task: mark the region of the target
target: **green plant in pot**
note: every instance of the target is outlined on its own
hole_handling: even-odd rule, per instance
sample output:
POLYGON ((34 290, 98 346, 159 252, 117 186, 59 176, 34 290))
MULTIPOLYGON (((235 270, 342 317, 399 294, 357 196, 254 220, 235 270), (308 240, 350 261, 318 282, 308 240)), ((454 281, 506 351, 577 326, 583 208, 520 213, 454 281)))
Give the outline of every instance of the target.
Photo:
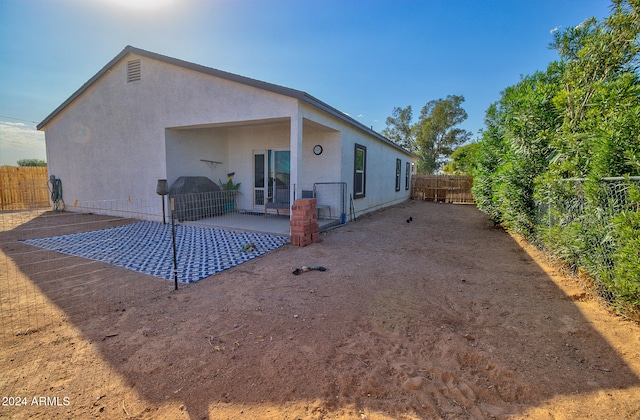
POLYGON ((223 197, 225 209, 225 212, 232 212, 234 209, 236 196, 240 187, 241 183, 234 183, 233 180, 234 172, 227 174, 228 178, 227 182, 223 182, 222 180, 219 180, 219 185, 222 191, 224 192, 223 197))

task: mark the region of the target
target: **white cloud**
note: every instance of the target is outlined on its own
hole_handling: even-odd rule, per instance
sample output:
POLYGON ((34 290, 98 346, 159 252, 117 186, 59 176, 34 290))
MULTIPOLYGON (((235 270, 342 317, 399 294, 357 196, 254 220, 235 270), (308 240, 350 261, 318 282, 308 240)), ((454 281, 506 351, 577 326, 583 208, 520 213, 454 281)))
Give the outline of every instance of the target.
POLYGON ((45 138, 44 133, 36 130, 36 128, 25 123, 0 121, 0 165, 16 165, 18 159, 39 159, 46 160, 45 138))

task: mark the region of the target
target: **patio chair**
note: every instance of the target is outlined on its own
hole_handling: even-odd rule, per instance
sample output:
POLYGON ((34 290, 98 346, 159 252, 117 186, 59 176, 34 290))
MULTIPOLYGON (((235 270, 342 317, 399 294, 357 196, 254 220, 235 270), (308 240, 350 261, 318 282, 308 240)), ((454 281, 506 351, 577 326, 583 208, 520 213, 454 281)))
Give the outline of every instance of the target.
POLYGON ((264 214, 266 218, 268 209, 275 209, 278 216, 279 214, 279 210, 290 210, 291 207, 290 202, 290 190, 282 188, 283 189, 275 189, 275 197, 268 197, 265 201, 265 207, 264 214))

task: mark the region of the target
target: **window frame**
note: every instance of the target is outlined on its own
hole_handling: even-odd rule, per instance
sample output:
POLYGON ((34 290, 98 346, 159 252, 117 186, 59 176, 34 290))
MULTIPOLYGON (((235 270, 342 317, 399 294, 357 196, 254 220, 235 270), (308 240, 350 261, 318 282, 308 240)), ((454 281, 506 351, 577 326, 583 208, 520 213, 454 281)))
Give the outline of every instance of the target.
POLYGON ((398 192, 401 190, 401 181, 402 163, 401 159, 397 158, 396 161, 396 165, 395 186, 395 191, 398 192))
POLYGON ((367 154, 367 150, 366 146, 356 143, 354 147, 354 161, 353 184, 353 192, 354 198, 364 198, 366 195, 366 178, 367 154), (358 157, 360 151, 362 154, 362 169, 358 169, 358 157), (362 187, 362 191, 358 191, 358 176, 362 177, 361 183, 362 187))
POLYGON ((406 165, 405 182, 405 190, 409 190, 410 188, 410 182, 411 166, 411 162, 407 161, 405 167, 406 165))

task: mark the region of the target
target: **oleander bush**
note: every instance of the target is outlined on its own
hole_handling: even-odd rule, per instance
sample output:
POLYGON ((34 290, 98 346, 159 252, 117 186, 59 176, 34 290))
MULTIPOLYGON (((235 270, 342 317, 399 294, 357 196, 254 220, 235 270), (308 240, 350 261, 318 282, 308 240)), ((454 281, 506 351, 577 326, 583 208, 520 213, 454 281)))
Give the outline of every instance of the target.
POLYGON ((544 247, 565 260, 569 265, 587 272, 593 278, 598 290, 615 306, 627 312, 640 311, 640 177, 640 54, 640 0, 612 0, 610 16, 601 21, 591 18, 574 27, 555 32, 552 44, 560 58, 549 64, 546 70, 522 77, 519 83, 504 90, 499 100, 488 109, 474 169, 474 195, 479 208, 494 221, 544 247))

